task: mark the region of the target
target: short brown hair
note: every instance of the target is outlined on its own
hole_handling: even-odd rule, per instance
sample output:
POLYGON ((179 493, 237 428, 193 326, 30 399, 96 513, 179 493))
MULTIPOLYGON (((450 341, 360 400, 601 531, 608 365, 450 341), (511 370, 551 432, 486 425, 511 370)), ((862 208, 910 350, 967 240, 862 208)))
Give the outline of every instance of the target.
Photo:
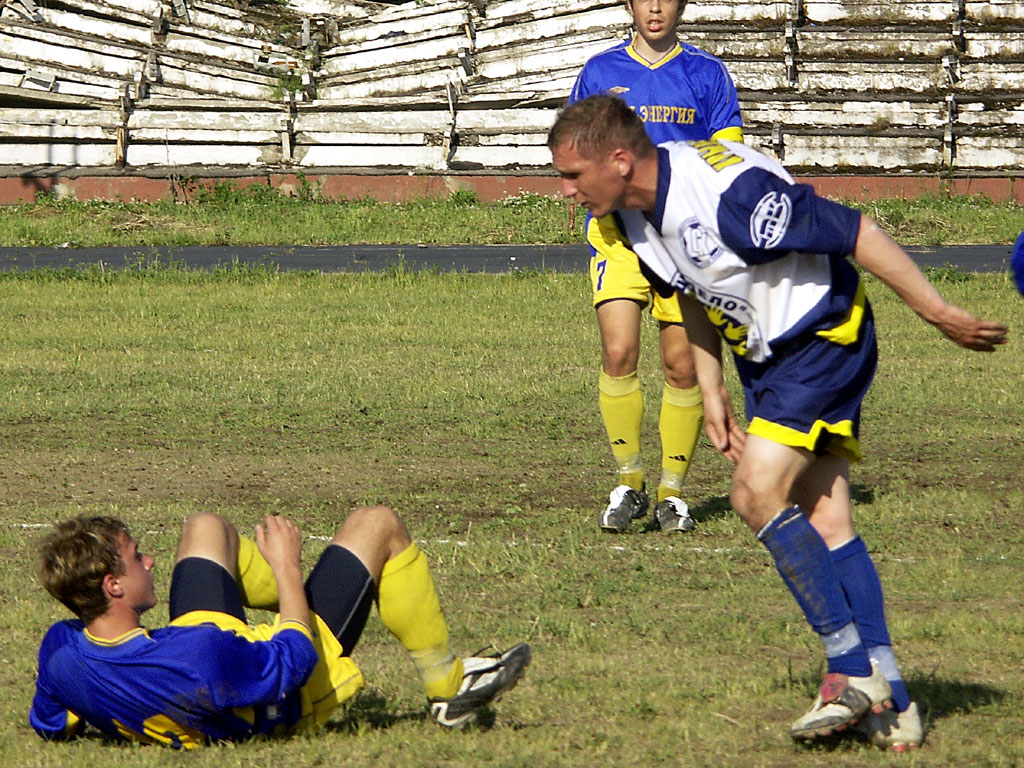
POLYGON ((600 94, 588 97, 563 109, 549 133, 547 145, 550 150, 565 144, 571 145, 583 157, 590 158, 622 148, 630 150, 639 157, 648 157, 656 148, 647 134, 642 121, 622 99, 609 95, 600 94))
POLYGON ((107 516, 80 516, 57 524, 54 531, 41 542, 39 575, 45 589, 87 624, 107 611, 109 603, 102 585, 106 574, 123 575, 126 567, 118 548, 124 537, 131 538, 127 525, 119 519, 107 516))

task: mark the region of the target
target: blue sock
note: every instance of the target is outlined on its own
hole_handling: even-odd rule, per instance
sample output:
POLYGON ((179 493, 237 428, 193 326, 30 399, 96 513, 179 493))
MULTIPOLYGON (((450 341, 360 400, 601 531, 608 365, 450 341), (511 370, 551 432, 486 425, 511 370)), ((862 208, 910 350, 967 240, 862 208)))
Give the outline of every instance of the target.
POLYGON ((831 551, 832 560, 864 645, 868 648, 869 657, 879 666, 892 688, 892 697, 894 708, 902 713, 910 705, 910 698, 891 648, 891 641, 884 615, 884 601, 882 587, 876 570, 863 540, 858 536, 831 551))
POLYGON ((774 560, 778 571, 803 611, 806 619, 814 631, 822 638, 828 658, 828 671, 862 678, 871 674, 870 662, 853 620, 853 615, 842 589, 826 544, 796 505, 782 511, 757 533, 757 537, 768 549, 774 560))

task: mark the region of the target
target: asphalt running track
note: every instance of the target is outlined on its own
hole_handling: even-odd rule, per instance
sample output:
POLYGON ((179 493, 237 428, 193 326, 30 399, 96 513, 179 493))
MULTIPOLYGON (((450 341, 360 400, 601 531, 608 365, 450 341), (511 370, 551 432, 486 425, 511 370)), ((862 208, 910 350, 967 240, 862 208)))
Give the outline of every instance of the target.
MULTIPOLYGON (((355 246, 190 246, 93 248, 13 247, 0 248, 0 271, 26 271, 36 268, 81 268, 100 264, 109 269, 125 269, 144 263, 176 264, 192 269, 210 269, 238 264, 250 266, 271 266, 284 271, 358 272, 401 268, 415 270, 461 271, 479 273, 500 273, 518 270, 547 270, 559 272, 585 272, 588 262, 588 249, 585 245, 545 246, 478 246, 359 245, 355 246)), ((1008 272, 1012 245, 971 245, 935 247, 906 247, 907 251, 919 265, 931 267, 953 266, 968 272, 1008 272)))

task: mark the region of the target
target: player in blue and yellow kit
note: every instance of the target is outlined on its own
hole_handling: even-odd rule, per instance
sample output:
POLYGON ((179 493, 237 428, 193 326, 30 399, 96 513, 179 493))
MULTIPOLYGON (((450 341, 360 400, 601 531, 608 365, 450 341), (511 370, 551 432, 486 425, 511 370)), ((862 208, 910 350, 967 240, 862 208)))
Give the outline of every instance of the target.
POLYGON ((710 141, 670 142, 654 147, 637 116, 618 98, 596 95, 562 111, 548 138, 554 166, 562 178, 562 191, 600 218, 611 213, 662 291, 679 292, 704 400, 707 435, 719 451, 736 463, 729 501, 765 546, 826 651, 828 670, 816 701, 791 727, 792 736, 803 741, 827 736, 853 725, 876 745, 899 751, 920 746, 923 736, 920 717, 898 670, 886 623, 881 583, 866 546, 854 529, 848 467, 859 458, 860 405, 874 375, 877 353, 872 315, 859 274, 847 256, 888 285, 921 317, 968 350, 991 351, 1006 341, 1007 328, 945 302, 903 250, 860 212, 816 196, 810 186, 797 184, 777 162, 739 143, 710 141), (720 339, 730 346, 744 390, 749 427, 746 435, 736 422, 721 372, 720 339))
MULTIPOLYGON (((601 529, 622 533, 634 519, 645 514, 649 503, 640 451, 640 437, 644 406, 637 373, 642 309, 650 302, 652 315, 659 323, 659 345, 665 378, 659 420, 661 443, 661 473, 656 495, 655 518, 662 531, 688 531, 695 525, 680 491, 698 441, 703 413, 686 332, 676 297, 658 295, 611 218, 587 218, 588 240, 598 236, 607 246, 592 253, 590 272, 602 347, 602 364, 599 380, 599 405, 618 470, 618 483, 598 521, 601 529)), ((722 62, 706 52, 679 41, 675 30, 687 0, 626 0, 636 30, 632 38, 594 56, 583 66, 570 95, 569 104, 594 94, 607 93, 619 96, 636 111, 654 142, 716 138, 742 141, 742 123, 735 85, 722 62)))
POLYGON ((42 544, 40 576, 46 589, 79 617, 52 625, 41 644, 36 691, 30 713, 30 725, 46 740, 63 740, 77 735, 86 723, 108 736, 191 749, 211 742, 238 740, 258 734, 285 734, 322 725, 338 705, 363 688, 363 676, 351 657, 375 598, 383 623, 407 648, 424 684, 433 718, 443 726, 460 727, 519 680, 530 660, 530 648, 523 643, 495 656, 456 658, 426 561, 396 514, 386 506, 356 509, 338 530, 304 585, 300 565, 302 537, 296 526, 284 517, 272 516, 256 527, 255 541, 239 535, 233 525, 214 513, 198 513, 185 521, 170 587, 170 625, 149 631, 141 623, 142 615, 157 603, 152 572, 154 558, 142 553, 123 522, 111 517, 80 517, 61 523, 42 544), (247 624, 244 607, 279 611, 274 624, 247 624))

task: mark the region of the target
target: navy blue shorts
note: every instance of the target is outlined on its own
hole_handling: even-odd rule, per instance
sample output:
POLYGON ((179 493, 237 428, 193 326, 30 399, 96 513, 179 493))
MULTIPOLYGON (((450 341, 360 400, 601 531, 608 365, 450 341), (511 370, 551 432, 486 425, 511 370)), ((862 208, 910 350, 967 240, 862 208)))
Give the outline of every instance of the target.
MULTIPOLYGON (((339 640, 347 656, 351 654, 363 631, 376 593, 376 587, 371 576, 361 561, 346 548, 330 544, 322 554, 306 582, 305 589, 311 610, 321 617, 339 640)), ((203 557, 188 557, 177 563, 172 574, 169 603, 171 621, 189 612, 200 610, 226 613, 246 621, 240 590, 233 576, 219 564, 203 557)))
POLYGON ((839 344, 816 335, 803 338, 777 350, 768 362, 757 364, 735 357, 739 378, 744 386, 748 432, 780 444, 803 448, 818 454, 831 453, 851 461, 860 460, 859 431, 861 404, 871 384, 877 365, 877 347, 874 322, 870 306, 866 302, 857 340, 850 344, 839 344))

